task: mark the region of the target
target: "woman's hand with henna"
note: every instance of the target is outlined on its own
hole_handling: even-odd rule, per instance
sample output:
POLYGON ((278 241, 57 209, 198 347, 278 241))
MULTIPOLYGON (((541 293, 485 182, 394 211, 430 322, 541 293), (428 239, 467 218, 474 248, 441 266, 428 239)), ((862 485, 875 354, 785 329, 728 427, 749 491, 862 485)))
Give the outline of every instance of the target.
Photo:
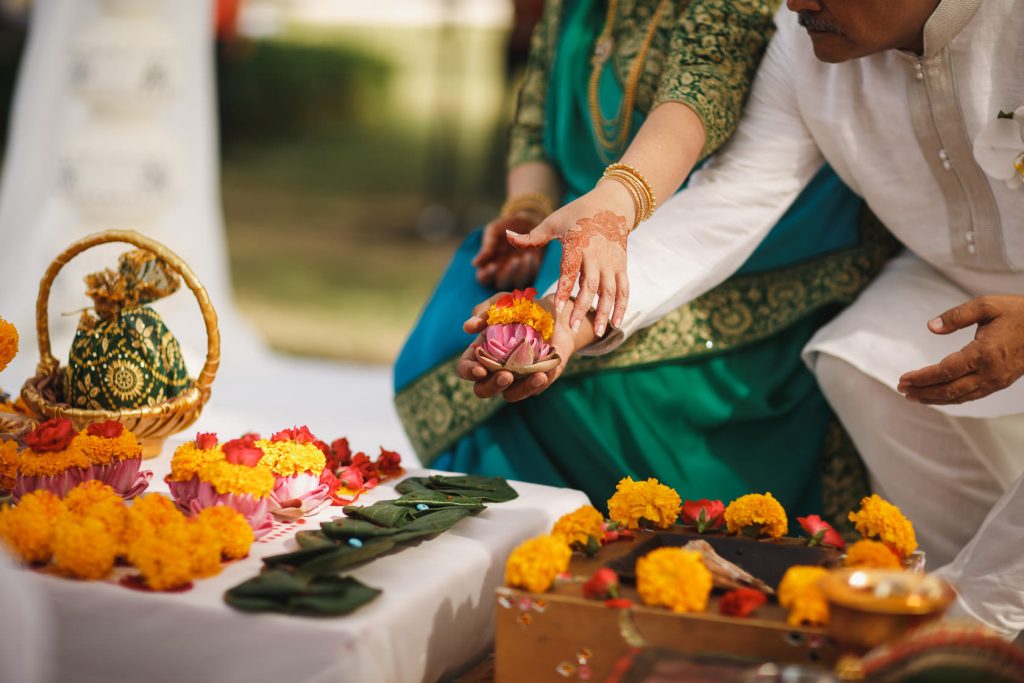
POLYGON ((957 404, 978 399, 1007 387, 1024 375, 1024 296, 1016 295, 979 297, 947 311, 927 324, 934 334, 948 334, 973 325, 977 326, 973 340, 960 350, 947 356, 938 363, 903 375, 899 381, 898 389, 908 400, 935 405, 957 404))
POLYGON ((506 233, 527 234, 543 221, 544 217, 538 213, 527 211, 520 211, 511 216, 499 216, 484 227, 480 249, 472 261, 472 265, 476 268, 477 281, 483 286, 499 289, 526 288, 535 279, 543 257, 544 249, 528 250, 518 249, 509 243, 506 237, 506 233))
POLYGON ((580 289, 567 321, 569 329, 577 331, 597 298, 597 306, 594 318, 594 331, 598 337, 603 336, 610 320, 612 326, 620 326, 628 301, 628 280, 626 270, 627 237, 635 220, 635 210, 631 194, 619 182, 603 181, 587 194, 556 211, 525 236, 511 230, 507 235, 508 242, 521 249, 542 247, 552 240, 561 240, 563 247, 561 270, 555 300, 555 308, 560 314, 578 280, 580 289))

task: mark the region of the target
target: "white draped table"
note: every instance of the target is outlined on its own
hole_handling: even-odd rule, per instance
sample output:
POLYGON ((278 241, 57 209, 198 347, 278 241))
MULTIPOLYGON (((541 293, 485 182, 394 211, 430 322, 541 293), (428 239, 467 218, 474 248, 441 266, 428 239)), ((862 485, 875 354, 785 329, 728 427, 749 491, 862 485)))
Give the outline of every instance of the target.
MULTIPOLYGON (((300 525, 277 525, 269 536, 253 545, 249 558, 225 566, 220 576, 196 581, 193 590, 174 594, 139 592, 108 582, 79 582, 29 572, 32 582, 49 601, 56 630, 54 637, 55 680, 111 683, 116 681, 245 683, 316 681, 381 683, 431 681, 469 663, 486 651, 493 637, 496 587, 502 582, 505 558, 520 541, 548 531, 558 517, 589 502, 581 492, 513 481, 520 498, 492 505, 443 533, 347 572, 367 584, 384 590, 377 599, 348 616, 324 618, 242 613, 227 606, 222 599, 225 590, 255 575, 261 567, 260 558, 295 548, 294 531, 318 528, 318 522, 340 515, 340 508, 333 507, 300 525)), ((170 467, 167 454, 144 464, 156 473, 150 490, 167 491, 162 479, 170 467)), ((391 486, 384 484, 359 500, 363 504, 397 496, 391 486)), ((406 476, 427 474, 419 469, 406 476)))

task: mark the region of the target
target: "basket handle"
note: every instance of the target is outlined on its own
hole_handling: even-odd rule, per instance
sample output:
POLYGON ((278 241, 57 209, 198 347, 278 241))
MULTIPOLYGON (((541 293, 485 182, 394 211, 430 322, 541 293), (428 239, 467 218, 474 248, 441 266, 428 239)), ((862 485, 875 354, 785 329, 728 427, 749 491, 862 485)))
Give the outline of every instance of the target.
POLYGON ((39 371, 54 369, 59 363, 52 355, 49 332, 48 307, 52 284, 60 271, 70 260, 90 248, 107 243, 126 243, 153 253, 171 266, 182 278, 197 300, 203 317, 208 344, 206 360, 194 386, 199 392, 203 404, 210 398, 210 388, 220 364, 220 338, 216 312, 204 287, 189 267, 183 260, 164 245, 135 231, 121 230, 109 230, 91 234, 73 243, 57 256, 41 278, 36 307, 37 332, 40 355, 39 371))

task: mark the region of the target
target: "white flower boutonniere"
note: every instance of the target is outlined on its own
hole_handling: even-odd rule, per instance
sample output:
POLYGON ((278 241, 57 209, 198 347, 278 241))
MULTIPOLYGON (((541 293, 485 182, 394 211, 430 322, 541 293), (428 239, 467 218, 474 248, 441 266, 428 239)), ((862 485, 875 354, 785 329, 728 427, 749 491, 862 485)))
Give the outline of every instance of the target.
POLYGON ((1011 190, 1024 186, 1024 106, 1020 106, 1011 114, 1000 112, 997 118, 984 126, 974 141, 974 155, 979 165, 986 174, 998 180, 1003 180, 1011 190))

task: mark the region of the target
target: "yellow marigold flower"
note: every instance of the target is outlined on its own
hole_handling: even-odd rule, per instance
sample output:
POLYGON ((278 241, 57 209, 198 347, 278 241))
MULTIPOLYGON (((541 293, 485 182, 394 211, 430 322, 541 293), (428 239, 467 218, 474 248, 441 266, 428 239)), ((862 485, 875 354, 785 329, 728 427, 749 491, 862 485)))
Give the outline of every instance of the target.
POLYGON ((221 570, 222 546, 219 533, 210 525, 194 520, 189 520, 186 526, 187 530, 187 552, 191 560, 190 570, 193 576, 199 578, 205 578, 217 575, 221 570))
POLYGON ((7 491, 13 490, 16 485, 20 456, 17 442, 10 440, 0 444, 0 491, 6 490, 7 491))
POLYGON ((790 625, 798 626, 802 624, 823 625, 828 624, 828 606, 824 592, 819 586, 822 579, 829 574, 824 567, 797 565, 789 568, 780 583, 777 595, 780 606, 789 610, 787 621, 790 625))
POLYGON ((641 520, 645 520, 657 528, 669 528, 675 521, 682 501, 678 493, 669 487, 659 483, 657 479, 651 478, 645 481, 633 481, 629 476, 619 481, 615 493, 608 501, 609 515, 612 520, 630 529, 635 529, 639 527, 641 520))
POLYGON ((66 512, 64 505, 59 497, 49 491, 41 490, 25 494, 15 508, 6 508, 0 511, 0 537, 14 554, 26 563, 43 563, 49 560, 52 553, 53 526, 66 512))
POLYGON ((174 528, 158 535, 154 532, 142 534, 131 541, 128 552, 128 559, 140 572, 147 586, 154 591, 172 590, 186 585, 192 580, 191 565, 184 524, 179 528, 174 528))
POLYGON ((539 333, 545 341, 549 341, 553 333, 554 321, 552 315, 542 306, 529 298, 516 298, 511 304, 502 306, 497 303, 492 305, 488 311, 488 325, 521 323, 530 326, 539 333))
POLYGON ((600 512, 592 506, 586 504, 575 511, 562 516, 554 525, 551 534, 557 537, 562 537, 571 548, 576 543, 586 548, 592 536, 599 544, 604 537, 604 519, 600 512))
POLYGON ((89 435, 86 430, 82 430, 75 438, 72 443, 71 448, 77 448, 92 464, 103 465, 107 464, 114 460, 123 460, 131 458, 141 458, 142 452, 142 445, 131 431, 125 429, 119 436, 112 438, 89 435))
POLYGON ((862 499, 860 511, 849 513, 848 519, 855 524, 856 529, 864 538, 881 541, 887 545, 903 559, 916 550, 917 543, 913 525, 902 513, 898 507, 886 501, 876 494, 862 499))
POLYGON ((306 472, 319 476, 323 471, 326 465, 326 459, 322 451, 316 446, 311 443, 297 443, 290 441, 280 441, 258 440, 255 444, 265 452, 263 457, 258 464, 267 468, 276 475, 286 477, 306 472))
POLYGON ((844 564, 848 567, 887 569, 903 569, 902 560, 890 547, 881 542, 864 539, 852 544, 847 550, 844 564))
POLYGON ((128 528, 128 509, 123 500, 111 487, 96 480, 91 480, 81 484, 69 492, 64 502, 69 513, 80 518, 90 518, 100 522, 116 542, 118 555, 126 551, 125 541, 128 528))
POLYGON ((167 533, 184 527, 186 517, 178 510, 170 499, 160 494, 152 493, 135 499, 129 510, 127 535, 132 539, 157 533, 167 533))
POLYGON ((224 494, 251 495, 257 498, 262 498, 268 496, 274 487, 275 481, 274 475, 269 470, 259 466, 251 467, 245 465, 229 463, 226 459, 209 463, 202 468, 199 473, 200 480, 211 484, 218 493, 224 494))
POLYGON ((17 355, 19 338, 18 332, 15 326, 0 316, 0 371, 6 368, 13 358, 17 355))
POLYGON ((90 508, 95 505, 101 503, 115 502, 123 505, 123 500, 109 485, 97 480, 90 480, 80 484, 70 491, 64 500, 64 504, 70 512, 82 516, 86 516, 90 508))
POLYGON ((117 553, 118 542, 99 519, 72 515, 67 515, 60 519, 54 527, 53 538, 53 562, 55 569, 63 575, 79 579, 94 580, 102 579, 111 573, 117 553))
POLYGON ((788 521, 784 508, 768 491, 764 494, 749 494, 741 497, 731 502, 726 509, 724 515, 729 533, 746 533, 755 537, 764 536, 777 539, 785 535, 788 529, 788 521))
POLYGON ((224 455, 219 444, 215 447, 210 449, 199 449, 194 441, 189 441, 176 448, 171 461, 170 480, 182 482, 188 481, 196 477, 201 469, 209 463, 224 460, 224 455))
POLYGON ((72 467, 78 467, 84 469, 88 468, 91 463, 84 453, 72 444, 69 448, 59 451, 37 453, 31 449, 27 449, 21 453, 19 464, 19 472, 26 476, 51 476, 59 474, 72 467))
POLYGON ((712 576, 704 564, 700 553, 675 547, 665 547, 654 550, 636 561, 637 590, 646 605, 667 607, 678 613, 704 611, 714 582, 712 576))
POLYGON ((207 525, 218 534, 222 548, 223 557, 228 560, 239 559, 247 556, 254 539, 253 529, 243 515, 228 507, 219 505, 202 509, 195 519, 199 523, 207 525))
POLYGON ((547 591, 557 576, 567 571, 572 552, 562 538, 549 535, 544 535, 526 541, 518 546, 507 559, 505 570, 505 581, 507 585, 538 593, 547 591))

